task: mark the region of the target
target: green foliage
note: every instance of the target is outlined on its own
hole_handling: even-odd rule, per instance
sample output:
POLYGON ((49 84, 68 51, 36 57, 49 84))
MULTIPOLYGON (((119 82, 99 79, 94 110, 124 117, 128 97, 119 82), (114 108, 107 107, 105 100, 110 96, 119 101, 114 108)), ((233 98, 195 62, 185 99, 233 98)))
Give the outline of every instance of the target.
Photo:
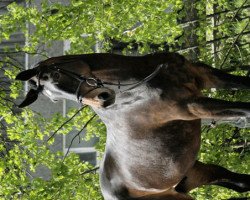
MULTIPOLYGON (((244 34, 249 30, 249 11, 242 8, 247 5, 247 1, 243 0, 228 1, 224 0, 197 1, 190 6, 192 11, 197 10, 198 24, 191 30, 186 31, 181 21, 191 13, 184 13, 185 7, 181 0, 141 0, 137 1, 89 0, 84 1, 72 0, 66 5, 59 3, 50 4, 50 1, 43 0, 39 7, 27 0, 29 8, 13 2, 7 7, 8 13, 0 15, 0 42, 9 39, 14 32, 22 31, 29 42, 24 47, 16 46, 15 50, 37 55, 43 52, 42 46, 51 46, 54 41, 70 40, 72 49, 67 53, 88 53, 93 52, 93 47, 98 40, 102 45, 101 51, 106 52, 112 48, 111 40, 129 43, 125 53, 129 52, 134 43, 139 44, 139 53, 151 52, 150 44, 160 45, 158 51, 163 49, 162 44, 167 43, 172 51, 176 51, 184 42, 189 43, 188 34, 195 35, 200 60, 219 68, 226 69, 242 75, 241 66, 249 64, 249 34, 244 34), (26 23, 33 29, 30 33, 26 23), (212 23, 215 16, 216 23, 212 23), (232 71, 231 66, 235 67, 232 71)), ((2 78, 0 84, 0 174, 0 199, 93 199, 97 200, 102 199, 98 183, 98 175, 94 173, 83 173, 92 168, 89 163, 82 163, 76 154, 71 153, 65 158, 61 152, 52 152, 51 147, 54 143, 54 136, 47 142, 48 138, 56 132, 57 137, 68 133, 73 130, 80 130, 86 124, 94 113, 89 109, 84 109, 76 116, 59 130, 58 129, 66 119, 58 114, 46 119, 28 109, 18 110, 13 102, 22 92, 22 84, 13 80, 21 67, 8 56, 0 56, 0 62, 0 71, 9 82, 8 94, 2 78), (45 169, 51 173, 48 179, 39 178, 34 175, 41 168, 45 169)), ((244 148, 238 148, 239 144, 249 141, 249 129, 240 130, 227 125, 221 125, 213 129, 206 127, 202 136, 202 144, 199 159, 207 163, 216 163, 238 172, 249 172, 249 151, 244 148)), ((192 195, 197 199, 224 199, 242 195, 222 188, 206 186, 193 191, 192 195)), ((89 140, 95 136, 99 136, 99 142, 96 147, 99 152, 103 152, 105 145, 105 127, 96 116, 87 127, 87 134, 82 140, 89 140)), ((249 92, 244 91, 228 93, 224 91, 208 92, 207 95, 228 100, 249 101, 249 92)), ((75 115, 76 109, 72 109, 67 114, 67 119, 75 115)), ((12 50, 5 48, 6 53, 12 50)), ((190 53, 184 50, 183 55, 190 53)))
POLYGON ((204 19, 200 23, 200 27, 196 31, 198 38, 199 44, 201 44, 203 48, 200 48, 200 59, 208 63, 213 64, 219 68, 228 68, 233 65, 235 66, 240 65, 248 64, 249 60, 249 12, 244 7, 249 5, 248 1, 243 0, 229 1, 212 1, 197 1, 196 6, 198 12, 199 18, 204 19), (206 15, 204 15, 204 8, 206 8, 206 15), (222 38, 221 40, 217 40, 218 38, 222 38), (212 49, 215 44, 214 50, 212 49), (226 10, 229 12, 223 12, 226 10), (208 18, 205 16, 209 16, 208 18))
MULTIPOLYGON (((108 37, 119 41, 126 42, 134 41, 143 43, 152 43, 159 44, 166 42, 173 43, 176 37, 180 35, 182 31, 177 23, 178 15, 176 11, 182 7, 181 1, 167 1, 163 0, 155 1, 144 0, 136 1, 83 1, 71 0, 68 6, 57 3, 50 5, 47 1, 43 1, 40 8, 33 6, 26 8, 14 3, 8 6, 9 13, 3 16, 0 20, 1 27, 4 31, 0 33, 0 40, 4 38, 8 39, 11 33, 19 29, 23 30, 27 36, 26 22, 35 27, 34 31, 29 37, 29 44, 25 48, 26 51, 35 51, 38 46, 42 44, 49 44, 53 41, 58 40, 70 40, 73 46, 79 46, 82 52, 91 52, 91 48, 96 42, 96 40, 102 41, 108 37), (134 25, 140 23, 140 26, 134 28, 134 25), (82 37, 83 34, 89 37, 87 39, 82 37), (168 14, 164 11, 168 8, 168 14), (12 25, 9 25, 10 20, 12 25)), ((105 47, 109 48, 109 44, 105 47)), ((74 48, 73 52, 77 49, 74 48)), ((103 49, 105 52, 107 49, 103 49)))
MULTIPOLYGON (((9 113, 2 115, 8 125, 6 132, 8 136, 8 140, 12 142, 12 146, 11 149, 7 149, 7 145, 2 140, 1 152, 6 152, 0 163, 0 180, 1 184, 0 197, 7 199, 15 199, 19 198, 26 199, 84 199, 88 196, 89 199, 101 199, 98 184, 98 176, 95 174, 84 174, 85 171, 93 168, 87 163, 82 163, 76 154, 71 153, 64 159, 62 159, 63 156, 61 152, 52 152, 49 148, 53 142, 49 143, 45 142, 46 136, 50 135, 52 130, 65 120, 62 116, 57 115, 50 119, 46 120, 40 116, 35 115, 31 110, 25 109, 18 115, 12 115, 9 113), (35 173, 40 167, 45 168, 51 172, 51 177, 48 181, 40 178, 29 177, 29 174, 35 173)), ((70 127, 66 127, 58 134, 64 134, 72 129, 71 125, 70 127)), ((80 126, 77 120, 72 125, 75 127, 80 126)), ((94 126, 92 130, 97 129, 94 126)))

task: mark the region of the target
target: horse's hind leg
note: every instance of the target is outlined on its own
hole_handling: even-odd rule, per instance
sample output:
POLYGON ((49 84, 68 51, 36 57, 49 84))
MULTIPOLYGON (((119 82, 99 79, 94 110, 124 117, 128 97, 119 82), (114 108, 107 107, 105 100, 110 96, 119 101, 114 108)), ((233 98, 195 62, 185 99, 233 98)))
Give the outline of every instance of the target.
POLYGON ((237 76, 230 74, 226 73, 221 70, 216 69, 204 64, 200 63, 196 63, 190 66, 193 73, 197 75, 199 83, 199 79, 203 89, 204 88, 216 88, 221 89, 219 88, 230 89, 234 88, 243 89, 250 89, 250 77, 242 76, 237 76))
POLYGON ((186 193, 193 189, 202 185, 217 185, 232 189, 238 192, 245 192, 250 191, 250 175, 244 174, 240 174, 232 172, 222 167, 215 165, 208 164, 204 164, 198 161, 196 161, 195 165, 190 169, 186 175, 179 184, 175 188, 177 192, 178 192, 186 193))

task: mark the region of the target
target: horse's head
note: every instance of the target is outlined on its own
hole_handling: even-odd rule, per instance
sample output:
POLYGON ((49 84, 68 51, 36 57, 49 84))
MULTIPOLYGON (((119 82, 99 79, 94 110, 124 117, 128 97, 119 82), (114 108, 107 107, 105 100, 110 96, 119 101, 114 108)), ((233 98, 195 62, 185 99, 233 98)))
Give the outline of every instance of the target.
POLYGON ((51 58, 39 63, 35 68, 20 72, 16 78, 17 80, 28 81, 31 85, 35 87, 29 91, 25 99, 18 107, 24 107, 29 105, 34 102, 37 98, 40 92, 47 96, 54 102, 60 99, 67 99, 76 101, 88 105, 95 107, 106 107, 113 104, 115 100, 115 92, 112 90, 104 87, 101 81, 92 74, 90 68, 86 63, 81 60, 77 59, 71 59, 66 57, 51 58))

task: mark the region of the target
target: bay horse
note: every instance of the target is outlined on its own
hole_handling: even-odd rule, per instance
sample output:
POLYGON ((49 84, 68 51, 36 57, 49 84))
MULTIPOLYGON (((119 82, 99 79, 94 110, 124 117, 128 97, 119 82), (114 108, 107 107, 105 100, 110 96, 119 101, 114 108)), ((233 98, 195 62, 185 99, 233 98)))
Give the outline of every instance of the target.
POLYGON ((186 200, 193 199, 187 193, 191 190, 202 185, 219 185, 240 192, 250 191, 250 175, 235 173, 216 165, 200 163, 196 158, 200 147, 201 135, 201 119, 224 119, 250 116, 250 102, 233 102, 205 97, 200 92, 204 89, 214 88, 223 89, 229 89, 233 88, 250 89, 250 77, 231 75, 202 63, 192 63, 177 53, 159 53, 136 57, 103 53, 98 54, 68 55, 50 58, 37 64, 35 68, 24 71, 18 74, 16 80, 29 81, 37 88, 30 90, 20 107, 25 107, 36 100, 39 93, 43 93, 53 101, 61 99, 68 99, 91 106, 105 124, 107 129, 107 139, 104 157, 100 169, 100 180, 102 193, 105 200, 186 200))

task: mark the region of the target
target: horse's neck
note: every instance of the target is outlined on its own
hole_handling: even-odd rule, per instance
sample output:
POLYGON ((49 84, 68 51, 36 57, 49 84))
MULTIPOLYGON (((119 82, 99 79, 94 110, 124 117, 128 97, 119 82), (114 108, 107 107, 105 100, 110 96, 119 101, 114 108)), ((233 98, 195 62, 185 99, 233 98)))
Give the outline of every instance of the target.
MULTIPOLYGON (((136 80, 140 80, 147 75, 146 67, 140 66, 136 66, 138 67, 131 68, 131 66, 117 65, 113 65, 109 67, 109 69, 104 68, 102 68, 101 64, 100 67, 98 69, 92 70, 93 75, 104 82, 111 82, 117 84, 121 83, 122 84, 132 83, 136 81, 136 80)), ((153 67, 152 70, 154 69, 153 67)))
POLYGON ((102 54, 97 54, 87 59, 87 61, 90 67, 91 73, 98 78, 103 81, 116 82, 116 83, 120 82, 123 83, 130 82, 134 80, 141 80, 147 76, 154 72, 154 71, 160 64, 164 63, 161 59, 157 60, 154 56, 140 56, 142 57, 125 56, 110 54, 105 54, 105 56, 102 54))
MULTIPOLYGON (((114 137, 119 137, 119 135, 123 135, 127 133, 131 128, 131 117, 136 113, 136 117, 146 117, 144 112, 149 105, 151 101, 159 101, 161 92, 162 91, 148 87, 146 83, 145 83, 133 89, 126 92, 121 92, 117 91, 115 104, 107 108, 94 109, 99 116, 105 124, 107 128, 107 134, 115 134, 114 137)), ((137 125, 134 120, 133 126, 137 125)), ((125 89, 122 86, 120 89, 121 90, 125 89)))

